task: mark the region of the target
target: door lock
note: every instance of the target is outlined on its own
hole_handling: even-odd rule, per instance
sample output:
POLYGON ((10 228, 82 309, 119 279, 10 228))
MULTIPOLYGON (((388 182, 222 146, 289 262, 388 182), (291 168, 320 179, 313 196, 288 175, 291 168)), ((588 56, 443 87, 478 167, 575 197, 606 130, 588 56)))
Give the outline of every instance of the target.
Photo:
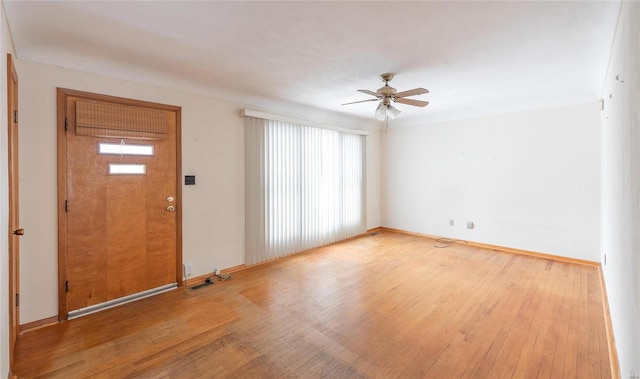
POLYGON ((167 206, 166 209, 168 212, 173 212, 175 211, 175 207, 171 205, 169 206, 167 206))

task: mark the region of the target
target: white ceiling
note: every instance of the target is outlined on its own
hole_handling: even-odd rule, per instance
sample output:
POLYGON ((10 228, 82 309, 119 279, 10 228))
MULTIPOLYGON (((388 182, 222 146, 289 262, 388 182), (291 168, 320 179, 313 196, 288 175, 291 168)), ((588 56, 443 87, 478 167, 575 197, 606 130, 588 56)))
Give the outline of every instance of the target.
POLYGON ((382 85, 378 74, 392 71, 397 77, 390 84, 401 91, 417 87, 426 87, 432 92, 414 98, 431 101, 425 109, 396 104, 403 112, 398 121, 406 124, 463 118, 596 101, 600 97, 620 5, 620 1, 468 1, 412 1, 356 1, 281 2, 261 1, 11 1, 3 0, 17 56, 21 59, 202 94, 268 108, 276 104, 293 103, 372 119, 376 103, 370 102, 345 106, 340 104, 369 98, 356 89, 375 90, 382 85))

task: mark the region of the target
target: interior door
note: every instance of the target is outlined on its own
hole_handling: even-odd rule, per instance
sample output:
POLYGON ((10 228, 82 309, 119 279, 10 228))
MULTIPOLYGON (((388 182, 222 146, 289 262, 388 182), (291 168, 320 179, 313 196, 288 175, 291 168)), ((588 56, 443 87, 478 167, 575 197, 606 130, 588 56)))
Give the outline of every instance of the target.
POLYGON ((9 213, 9 291, 10 357, 10 361, 13 362, 13 356, 16 339, 19 332, 19 242, 19 238, 25 232, 20 228, 19 217, 19 176, 18 143, 18 78, 11 55, 7 54, 7 60, 8 80, 7 84, 8 88, 8 155, 9 213))
POLYGON ((66 300, 64 318, 70 312, 125 297, 173 283, 182 284, 181 266, 179 158, 179 109, 156 104, 145 103, 116 98, 96 97, 87 94, 66 92, 64 97, 65 129, 63 138, 65 169, 65 199, 60 199, 66 236, 65 257, 61 260, 66 267, 63 293, 66 300), (144 111, 153 111, 167 129, 160 139, 135 123, 145 121, 136 115, 145 115, 144 111), (92 107, 87 116, 98 126, 86 128, 80 125, 82 106, 92 107), (116 109, 116 113, 102 113, 97 106, 116 109), (123 129, 117 129, 125 124, 132 124, 123 129), (144 113, 127 114, 139 110, 144 113))

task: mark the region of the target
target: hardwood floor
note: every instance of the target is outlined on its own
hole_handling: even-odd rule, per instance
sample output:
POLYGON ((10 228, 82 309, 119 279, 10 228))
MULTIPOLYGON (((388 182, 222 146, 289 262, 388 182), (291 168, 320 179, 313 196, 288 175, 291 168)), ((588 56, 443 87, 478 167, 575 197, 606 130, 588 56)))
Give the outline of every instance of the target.
POLYGON ((200 377, 289 378, 383 378, 406 377, 453 378, 462 377, 485 378, 607 378, 611 376, 598 267, 505 253, 456 244, 446 248, 435 248, 432 239, 383 232, 281 259, 236 273, 233 279, 194 291, 183 288, 106 311, 21 334, 17 342, 15 372, 21 377, 74 378, 196 378, 200 377))

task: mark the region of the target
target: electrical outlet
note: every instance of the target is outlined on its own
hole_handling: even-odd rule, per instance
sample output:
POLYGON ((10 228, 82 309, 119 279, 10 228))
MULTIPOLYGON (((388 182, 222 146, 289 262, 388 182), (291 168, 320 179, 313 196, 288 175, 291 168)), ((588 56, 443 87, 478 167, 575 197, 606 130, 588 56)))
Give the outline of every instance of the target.
POLYGON ((454 226, 454 221, 455 220, 451 219, 449 221, 449 226, 454 226))
POLYGON ((467 229, 474 229, 474 223, 470 221, 468 221, 467 224, 467 229))
POLYGON ((192 263, 188 262, 183 264, 184 274, 185 277, 190 277, 192 274, 192 263))

